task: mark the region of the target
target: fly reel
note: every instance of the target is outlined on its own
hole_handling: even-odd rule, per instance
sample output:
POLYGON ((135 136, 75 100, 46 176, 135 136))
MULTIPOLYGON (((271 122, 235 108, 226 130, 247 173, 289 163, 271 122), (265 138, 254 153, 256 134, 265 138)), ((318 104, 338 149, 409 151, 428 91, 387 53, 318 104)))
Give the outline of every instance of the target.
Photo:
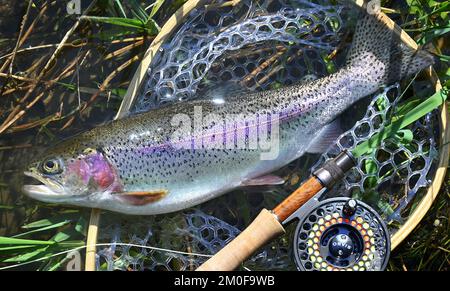
POLYGON ((313 205, 309 205, 301 217, 295 232, 294 247, 295 262, 299 270, 336 271, 340 270, 367 271, 385 270, 390 252, 390 237, 386 226, 377 212, 365 203, 350 198, 340 197, 325 200, 313 205))

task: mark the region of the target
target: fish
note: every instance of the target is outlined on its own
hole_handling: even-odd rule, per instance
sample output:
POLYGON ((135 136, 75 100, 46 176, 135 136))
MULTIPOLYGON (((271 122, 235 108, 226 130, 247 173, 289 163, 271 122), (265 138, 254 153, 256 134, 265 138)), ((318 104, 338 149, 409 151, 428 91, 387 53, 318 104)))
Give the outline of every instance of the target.
POLYGON ((41 157, 30 163, 24 174, 32 178, 35 184, 23 185, 23 192, 30 197, 45 202, 96 208, 132 215, 153 215, 179 211, 205 202, 239 187, 255 185, 278 185, 283 183, 283 179, 270 174, 309 152, 322 153, 336 137, 338 117, 355 102, 376 92, 381 88, 417 73, 432 64, 434 59, 430 53, 410 47, 381 20, 382 16, 365 13, 358 21, 354 36, 344 65, 334 73, 327 76, 277 89, 235 95, 220 99, 200 99, 170 104, 147 112, 112 121, 63 141, 47 149, 41 157), (195 121, 199 115, 206 117, 200 122, 195 121), (238 146, 237 141, 244 142, 238 146))

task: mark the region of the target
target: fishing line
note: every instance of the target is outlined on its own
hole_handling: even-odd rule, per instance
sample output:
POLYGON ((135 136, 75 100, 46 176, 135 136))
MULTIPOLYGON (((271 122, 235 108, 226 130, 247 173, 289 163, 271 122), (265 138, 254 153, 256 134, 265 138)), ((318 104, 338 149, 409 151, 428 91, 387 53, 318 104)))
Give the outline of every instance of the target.
POLYGON ((405 88, 398 98, 398 101, 400 101, 403 97, 406 92, 411 86, 416 79, 420 73, 419 71, 418 74, 417 72, 409 83, 405 88))
MULTIPOLYGON (((212 257, 212 255, 201 254, 197 253, 192 253, 161 248, 149 246, 145 246, 136 244, 120 243, 100 243, 98 244, 94 244, 95 247, 102 246, 125 246, 136 247, 146 249, 150 249, 156 251, 166 252, 183 255, 203 257, 212 257)), ((65 254, 66 254, 92 246, 92 245, 86 245, 78 247, 72 249, 53 254, 48 256, 43 257, 30 261, 13 265, 2 267, 0 267, 0 270, 4 270, 22 266, 30 264, 48 259, 65 254)))

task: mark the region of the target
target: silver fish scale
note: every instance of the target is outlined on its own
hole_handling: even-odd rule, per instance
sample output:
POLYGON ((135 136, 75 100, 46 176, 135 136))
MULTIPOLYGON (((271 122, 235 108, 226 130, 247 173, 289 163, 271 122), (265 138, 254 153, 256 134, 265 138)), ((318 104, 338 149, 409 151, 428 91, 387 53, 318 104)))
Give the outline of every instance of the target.
MULTIPOLYGON (((131 112, 139 112, 158 107, 162 104, 179 100, 189 100, 198 97, 201 89, 214 88, 216 84, 226 82, 236 83, 249 74, 259 65, 261 60, 265 60, 274 55, 287 50, 277 63, 272 64, 238 86, 248 90, 263 90, 276 83, 286 85, 292 84, 300 80, 306 75, 314 73, 318 76, 324 76, 328 71, 321 56, 332 51, 339 40, 339 34, 343 26, 344 7, 335 5, 331 6, 329 1, 319 1, 322 5, 307 1, 250 1, 246 0, 234 6, 207 10, 198 8, 192 13, 170 42, 163 44, 148 70, 148 75, 142 92, 131 112), (242 54, 243 50, 248 50, 248 54, 242 54), (295 59, 289 56, 298 55, 295 59), (254 50, 257 43, 258 49, 254 50), (239 49, 239 54, 234 53, 239 49)), ((223 3, 222 1, 213 1, 211 5, 223 3)))
MULTIPOLYGON (((213 105, 210 100, 199 100, 188 103, 182 102, 170 107, 163 108, 115 122, 110 138, 102 141, 101 147, 118 172, 126 191, 139 191, 143 186, 159 189, 175 189, 167 199, 178 199, 181 189, 177 189, 178 185, 189 183, 208 183, 217 177, 216 184, 229 185, 230 181, 238 183, 248 175, 248 169, 255 169, 259 175, 278 168, 302 155, 311 141, 323 127, 330 122, 346 108, 348 103, 352 103, 354 98, 363 97, 357 88, 353 71, 344 68, 339 74, 334 74, 306 84, 284 87, 275 91, 269 90, 245 95, 245 103, 240 96, 231 97, 224 105, 213 105), (208 142, 203 142, 194 150, 172 150, 178 143, 170 138, 179 128, 172 126, 170 118, 177 113, 185 113, 193 117, 195 105, 202 108, 203 114, 214 113, 221 120, 236 121, 230 114, 256 115, 261 117, 273 115, 274 122, 280 122, 279 157, 275 160, 261 162, 261 149, 208 149, 208 142), (234 169, 234 173, 226 173, 219 175, 225 169, 234 169), (128 136, 126 140, 120 140, 120 136, 128 136), (176 183, 172 181, 176 176, 176 183)), ((195 128, 192 139, 197 145, 205 136, 223 133, 227 140, 245 140, 245 132, 224 131, 220 124, 212 124, 208 127, 195 128)), ((108 136, 109 128, 99 128, 88 134, 95 138, 99 136, 108 136)), ((266 127, 264 118, 259 119, 252 128, 266 127)), ((181 136, 191 145, 190 132, 185 132, 181 136)), ((227 146, 224 138, 221 145, 227 146)))

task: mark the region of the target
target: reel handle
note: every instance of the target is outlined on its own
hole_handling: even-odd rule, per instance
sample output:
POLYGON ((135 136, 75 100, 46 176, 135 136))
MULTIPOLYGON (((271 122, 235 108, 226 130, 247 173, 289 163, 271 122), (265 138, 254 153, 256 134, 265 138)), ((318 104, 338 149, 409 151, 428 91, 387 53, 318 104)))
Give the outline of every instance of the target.
POLYGON ((196 271, 231 271, 235 269, 258 249, 264 245, 273 238, 286 232, 274 214, 266 209, 263 209, 251 224, 240 234, 232 241, 212 257, 200 266, 196 271))

